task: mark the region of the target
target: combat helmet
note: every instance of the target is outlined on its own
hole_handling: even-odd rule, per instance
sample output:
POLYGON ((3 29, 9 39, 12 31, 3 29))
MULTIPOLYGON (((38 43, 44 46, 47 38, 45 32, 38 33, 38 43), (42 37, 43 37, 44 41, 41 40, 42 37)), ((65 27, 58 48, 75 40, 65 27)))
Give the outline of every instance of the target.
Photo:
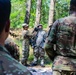
POLYGON ((24 23, 23 22, 22 27, 26 26, 24 27, 28 27, 28 24, 24 23))
POLYGON ((42 26, 42 24, 40 24, 36 27, 42 26))

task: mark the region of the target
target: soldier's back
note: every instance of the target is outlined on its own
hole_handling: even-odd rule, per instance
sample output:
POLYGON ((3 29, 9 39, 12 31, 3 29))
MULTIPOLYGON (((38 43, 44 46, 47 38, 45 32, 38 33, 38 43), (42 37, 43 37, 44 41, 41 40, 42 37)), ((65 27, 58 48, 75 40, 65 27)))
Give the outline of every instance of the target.
POLYGON ((76 17, 72 16, 69 16, 58 20, 57 23, 53 23, 56 24, 52 27, 52 31, 55 27, 56 33, 55 37, 56 35, 56 40, 55 38, 56 42, 56 50, 57 56, 54 61, 54 64, 53 69, 55 69, 59 70, 57 69, 64 70, 76 71, 76 17), (68 63, 68 67, 67 65, 68 63))
POLYGON ((8 50, 12 57, 19 61, 20 51, 19 52, 19 47, 14 41, 14 40, 9 37, 5 40, 5 48, 8 50))
POLYGON ((60 53, 62 56, 62 54, 66 56, 72 56, 70 55, 76 56, 76 43, 75 45, 76 41, 75 42, 76 38, 76 17, 70 16, 68 17, 66 17, 62 19, 59 19, 57 26, 59 27, 57 27, 57 31, 56 38, 57 38, 56 42, 58 42, 57 45, 58 46, 57 49, 60 53))

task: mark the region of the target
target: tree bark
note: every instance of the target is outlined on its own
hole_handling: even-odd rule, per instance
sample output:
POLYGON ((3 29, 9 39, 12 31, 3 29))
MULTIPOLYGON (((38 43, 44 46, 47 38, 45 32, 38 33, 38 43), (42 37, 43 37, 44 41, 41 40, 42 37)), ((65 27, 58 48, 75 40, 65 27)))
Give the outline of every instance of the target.
POLYGON ((31 0, 27 0, 26 6, 26 10, 24 23, 29 24, 30 19, 30 15, 31 5, 31 0))
POLYGON ((55 0, 50 0, 50 4, 49 15, 48 23, 48 27, 52 25, 53 23, 54 16, 54 12, 55 0))
POLYGON ((36 14, 35 26, 36 27, 40 22, 41 10, 42 1, 41 0, 37 0, 37 3, 36 14))

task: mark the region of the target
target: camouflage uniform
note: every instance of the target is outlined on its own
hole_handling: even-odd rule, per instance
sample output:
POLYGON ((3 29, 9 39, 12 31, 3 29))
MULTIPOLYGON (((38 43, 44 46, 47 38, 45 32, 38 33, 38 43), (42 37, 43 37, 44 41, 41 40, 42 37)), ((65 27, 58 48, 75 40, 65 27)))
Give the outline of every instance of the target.
POLYGON ((22 64, 26 65, 27 63, 27 62, 29 55, 29 43, 30 35, 29 30, 23 30, 22 33, 23 38, 22 47, 22 61, 21 59, 22 64))
POLYGON ((46 37, 46 32, 42 30, 39 30, 36 36, 35 42, 36 44, 34 46, 34 59, 33 63, 37 64, 38 62, 39 57, 41 61, 40 65, 44 65, 44 55, 45 57, 44 45, 46 37))
POLYGON ((11 57, 9 52, 4 48, 6 47, 0 46, 0 75, 33 75, 27 70, 28 69, 19 63, 17 62, 19 61, 17 61, 11 57))
MULTIPOLYGON (((76 17, 75 17, 72 15, 69 16, 64 18, 62 18, 60 19, 55 22, 52 27, 49 33, 48 37, 46 41, 45 49, 47 53, 50 58, 50 59, 54 60, 52 68, 53 68, 53 71, 57 71, 61 73, 63 71, 67 72, 67 71, 75 71, 76 72, 76 21, 76 17)), ((69 72, 69 74, 66 73, 65 75, 71 75, 71 73, 69 72)), ((62 75, 60 74, 55 74, 54 72, 54 75, 62 75)), ((75 75, 76 75, 76 74, 75 72, 75 75)))
POLYGON ((6 48, 10 53, 12 57, 19 61, 19 57, 20 55, 19 50, 19 46, 18 45, 13 42, 15 41, 12 41, 12 39, 8 37, 5 41, 5 46, 6 48))

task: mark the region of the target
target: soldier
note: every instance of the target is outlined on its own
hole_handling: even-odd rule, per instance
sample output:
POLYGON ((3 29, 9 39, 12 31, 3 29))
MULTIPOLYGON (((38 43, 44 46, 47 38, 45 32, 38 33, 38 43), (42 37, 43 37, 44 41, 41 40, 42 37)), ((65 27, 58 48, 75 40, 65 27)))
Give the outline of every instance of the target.
POLYGON ((36 66, 38 64, 38 60, 40 57, 40 62, 41 60, 40 65, 43 67, 45 67, 44 62, 45 51, 44 50, 44 45, 46 37, 46 33, 43 29, 42 24, 40 24, 36 27, 38 27, 38 31, 36 36, 37 36, 35 40, 36 41, 34 47, 34 59, 31 65, 32 66, 36 66))
POLYGON ((29 64, 27 64, 27 62, 29 55, 29 46, 30 42, 29 44, 30 40, 30 36, 31 36, 29 31, 28 28, 29 26, 25 23, 21 26, 23 26, 22 37, 23 37, 22 48, 22 58, 21 63, 26 66, 29 66, 29 64))
POLYGON ((5 41, 9 34, 10 22, 10 18, 9 20, 11 9, 11 5, 10 0, 0 0, 0 75, 32 75, 27 69, 27 68, 18 62, 18 61, 11 57, 10 53, 9 53, 7 49, 6 51, 6 48, 4 46, 5 41))
POLYGON ((9 36, 5 41, 5 46, 6 48, 10 53, 12 57, 19 61, 19 57, 20 55, 19 51, 19 47, 9 36))
POLYGON ((51 29, 47 39, 46 42, 45 48, 46 52, 50 58, 52 61, 53 59, 53 65, 52 67, 53 71, 53 75, 76 75, 76 0, 71 0, 70 3, 70 16, 62 18, 54 22, 54 23, 51 29))
POLYGON ((34 49, 34 48, 36 45, 36 41, 37 37, 38 29, 39 28, 35 27, 32 33, 32 36, 30 40, 30 43, 33 49, 34 49))

